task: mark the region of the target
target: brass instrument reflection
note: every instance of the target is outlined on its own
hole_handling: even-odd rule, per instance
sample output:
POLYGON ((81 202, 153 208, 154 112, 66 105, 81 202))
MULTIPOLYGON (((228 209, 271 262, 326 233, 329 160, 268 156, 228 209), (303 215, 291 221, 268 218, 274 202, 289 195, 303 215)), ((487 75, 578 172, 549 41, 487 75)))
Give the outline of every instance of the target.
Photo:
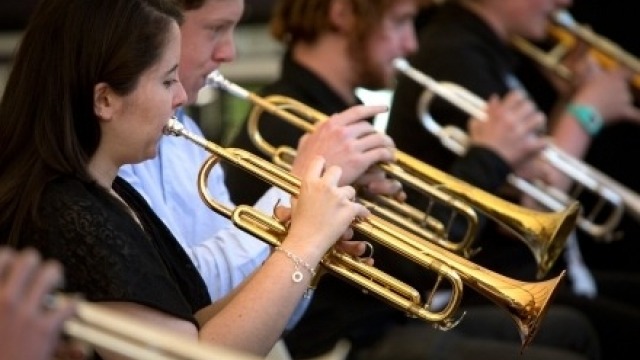
MULTIPOLYGON (((441 310, 431 311, 429 301, 423 301, 419 291, 399 280, 342 252, 332 249, 322 259, 323 268, 359 287, 377 296, 411 316, 433 323, 444 330, 455 326, 459 320, 456 316, 462 297, 463 284, 470 286, 508 312, 516 322, 521 337, 523 349, 532 341, 554 293, 565 273, 544 281, 527 283, 506 277, 479 266, 470 261, 374 215, 366 219, 355 221, 352 225, 354 229, 381 245, 399 254, 424 268, 435 272, 450 283, 452 291, 451 299, 441 310)), ((279 246, 287 231, 286 227, 271 216, 246 205, 230 208, 212 198, 208 191, 208 176, 214 166, 222 161, 226 161, 295 196, 299 194, 300 180, 282 168, 244 150, 235 148, 225 148, 187 131, 181 123, 172 118, 165 127, 165 134, 183 137, 206 149, 211 155, 201 168, 198 179, 198 189, 203 200, 211 209, 233 221, 235 225, 273 246, 279 246)))

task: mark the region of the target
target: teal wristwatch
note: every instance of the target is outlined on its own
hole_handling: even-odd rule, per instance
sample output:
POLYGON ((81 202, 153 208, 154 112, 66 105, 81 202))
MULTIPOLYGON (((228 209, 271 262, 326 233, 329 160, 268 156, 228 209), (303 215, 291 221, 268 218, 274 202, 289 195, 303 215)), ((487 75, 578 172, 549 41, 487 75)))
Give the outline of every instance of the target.
POLYGON ((580 124, 585 131, 591 136, 594 136, 598 134, 602 128, 604 124, 604 120, 600 114, 594 107, 585 105, 577 104, 568 104, 567 110, 580 124))

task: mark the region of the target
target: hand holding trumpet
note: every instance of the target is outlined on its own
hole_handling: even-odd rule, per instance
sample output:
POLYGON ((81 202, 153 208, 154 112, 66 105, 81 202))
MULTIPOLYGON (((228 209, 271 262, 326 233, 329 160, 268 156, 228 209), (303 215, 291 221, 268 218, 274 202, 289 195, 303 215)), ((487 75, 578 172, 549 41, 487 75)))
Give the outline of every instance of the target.
POLYGON ((338 238, 337 248, 355 256, 360 256, 365 252, 366 244, 360 241, 355 242, 349 241, 353 235, 353 231, 349 225, 356 219, 365 218, 371 214, 362 204, 355 202, 355 189, 350 186, 338 186, 343 172, 340 167, 334 166, 327 167, 324 158, 317 156, 312 159, 302 179, 300 191, 300 195, 292 199, 292 209, 277 207, 275 215, 281 222, 285 221, 289 222, 289 235, 283 245, 296 254, 312 249, 318 253, 310 255, 311 258, 322 257, 338 238), (322 236, 318 246, 310 247, 306 245, 311 241, 316 241, 308 235, 313 233, 312 237, 322 236), (300 250, 297 246, 298 242, 305 244, 300 250), (318 206, 321 202, 325 206, 318 206), (330 241, 321 241, 326 238, 330 241))
POLYGON ((487 103, 487 115, 486 120, 474 119, 469 123, 469 132, 471 144, 488 148, 496 153, 515 170, 537 156, 547 145, 546 141, 541 135, 541 129, 545 128, 546 118, 521 91, 515 90, 500 99, 494 96, 487 103))
POLYGON ((297 153, 293 164, 292 173, 297 175, 301 174, 315 155, 320 153, 326 160, 326 166, 339 166, 342 170, 342 174, 339 180, 340 185, 352 184, 358 188, 374 194, 380 194, 393 196, 400 200, 405 198, 401 183, 386 176, 385 172, 374 165, 381 162, 394 161, 395 145, 392 139, 387 135, 376 131, 372 125, 367 120, 380 113, 387 111, 387 106, 369 106, 357 105, 332 116, 317 125, 313 132, 307 133, 302 136, 298 144, 297 153))

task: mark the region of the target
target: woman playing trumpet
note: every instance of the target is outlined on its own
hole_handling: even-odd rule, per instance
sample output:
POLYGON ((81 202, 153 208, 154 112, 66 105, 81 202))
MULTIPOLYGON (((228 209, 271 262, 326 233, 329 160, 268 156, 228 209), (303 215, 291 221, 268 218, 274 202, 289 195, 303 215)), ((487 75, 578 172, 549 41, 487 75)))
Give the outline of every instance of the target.
MULTIPOLYGON (((180 52, 180 10, 166 0, 52 0, 41 3, 32 17, 15 60, 0 107, 0 206, 4 209, 0 219, 0 238, 16 247, 35 246, 45 257, 61 260, 67 272, 66 291, 83 293, 87 298, 158 326, 207 341, 261 355, 266 354, 278 337, 292 311, 310 283, 314 270, 324 253, 339 239, 349 239, 348 227, 354 218, 368 216, 368 210, 352 201, 354 188, 337 186, 341 170, 333 166, 325 170, 322 158, 313 158, 305 169, 301 193, 292 209, 290 229, 280 248, 272 254, 250 280, 224 300, 211 304, 204 282, 183 249, 138 193, 116 174, 120 166, 154 157, 165 123, 186 99, 177 75, 180 52)), ((341 243, 345 249, 357 254, 365 247, 341 243)), ((111 358, 112 353, 98 349, 100 357, 111 358)), ((362 110, 375 113, 378 108, 362 110)))
MULTIPOLYGON (((229 219, 213 211, 202 201, 196 185, 199 171, 211 153, 181 138, 166 136, 159 141, 157 157, 138 163, 123 165, 118 174, 132 185, 145 199, 185 249, 205 281, 212 301, 223 298, 259 267, 269 254, 269 246, 233 225, 229 219)), ((182 45, 178 75, 187 95, 184 106, 195 105, 200 91, 205 84, 205 77, 223 64, 233 62, 236 56, 234 40, 235 29, 243 14, 244 0, 178 0, 184 14, 184 21, 180 27, 182 45)), ((354 138, 345 137, 339 138, 327 132, 309 137, 304 150, 300 149, 300 158, 292 168, 292 172, 300 177, 311 156, 322 155, 328 164, 342 167, 341 185, 346 185, 362 175, 372 163, 393 160, 393 140, 382 134, 370 136, 369 147, 362 149, 354 138), (338 153, 332 151, 336 146, 346 150, 338 153)), ((355 135, 367 132, 363 118, 369 116, 371 108, 354 107, 348 111, 336 113, 336 123, 344 124, 331 128, 335 131, 347 131, 355 135)), ((224 181, 226 175, 221 166, 215 166, 209 177, 209 191, 217 201, 231 203, 224 181)), ((289 196, 275 186, 260 194, 260 200, 249 205, 269 213, 278 201, 284 203, 289 196)), ((190 133, 205 137, 197 122, 209 119, 192 119, 186 110, 181 108, 176 113, 176 118, 190 133)), ((368 178, 379 190, 388 193, 396 192, 400 189, 395 182, 368 178)), ((252 181, 244 190, 250 192, 267 183, 260 180, 253 174, 246 173, 252 181)), ((290 326, 305 308, 305 299, 292 317, 290 326)))

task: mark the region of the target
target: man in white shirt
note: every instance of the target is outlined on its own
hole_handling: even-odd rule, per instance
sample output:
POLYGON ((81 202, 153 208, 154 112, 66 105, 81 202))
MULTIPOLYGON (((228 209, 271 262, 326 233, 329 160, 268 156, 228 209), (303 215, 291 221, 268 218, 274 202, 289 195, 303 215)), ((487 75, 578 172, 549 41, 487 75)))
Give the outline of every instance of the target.
MULTIPOLYGON (((185 139, 166 137, 160 143, 157 158, 138 164, 121 167, 120 175, 129 182, 143 195, 190 255, 207 284, 212 301, 219 299, 236 287, 264 261, 270 250, 267 245, 233 226, 230 221, 209 209, 200 198, 197 187, 197 173, 210 154, 185 139)), ((351 164, 343 169, 342 184, 349 184, 359 178, 359 183, 367 182, 370 190, 390 194, 400 194, 401 186, 397 181, 386 179, 383 173, 369 169, 376 162, 393 160, 394 143, 388 136, 374 131, 372 126, 364 120, 372 115, 372 110, 357 106, 334 116, 316 130, 300 147, 292 173, 299 174, 313 155, 324 155, 328 165, 351 164), (331 157, 330 148, 338 146, 339 142, 352 142, 353 145, 343 147, 354 150, 331 157), (338 138, 331 135, 336 128, 350 135, 338 138)), ((204 86, 206 76, 222 64, 235 58, 233 32, 242 15, 244 6, 243 0, 181 0, 186 19, 181 26, 182 44, 179 77, 187 93, 189 103, 195 102, 198 91, 204 86)), ((215 166, 209 178, 209 191, 214 198, 223 203, 231 204, 224 182, 224 175, 221 166, 215 166)), ((286 204, 290 196, 279 189, 271 188, 256 204, 257 208, 270 214, 278 201, 286 204)), ((176 117, 192 132, 202 135, 198 125, 181 110, 176 117)))

